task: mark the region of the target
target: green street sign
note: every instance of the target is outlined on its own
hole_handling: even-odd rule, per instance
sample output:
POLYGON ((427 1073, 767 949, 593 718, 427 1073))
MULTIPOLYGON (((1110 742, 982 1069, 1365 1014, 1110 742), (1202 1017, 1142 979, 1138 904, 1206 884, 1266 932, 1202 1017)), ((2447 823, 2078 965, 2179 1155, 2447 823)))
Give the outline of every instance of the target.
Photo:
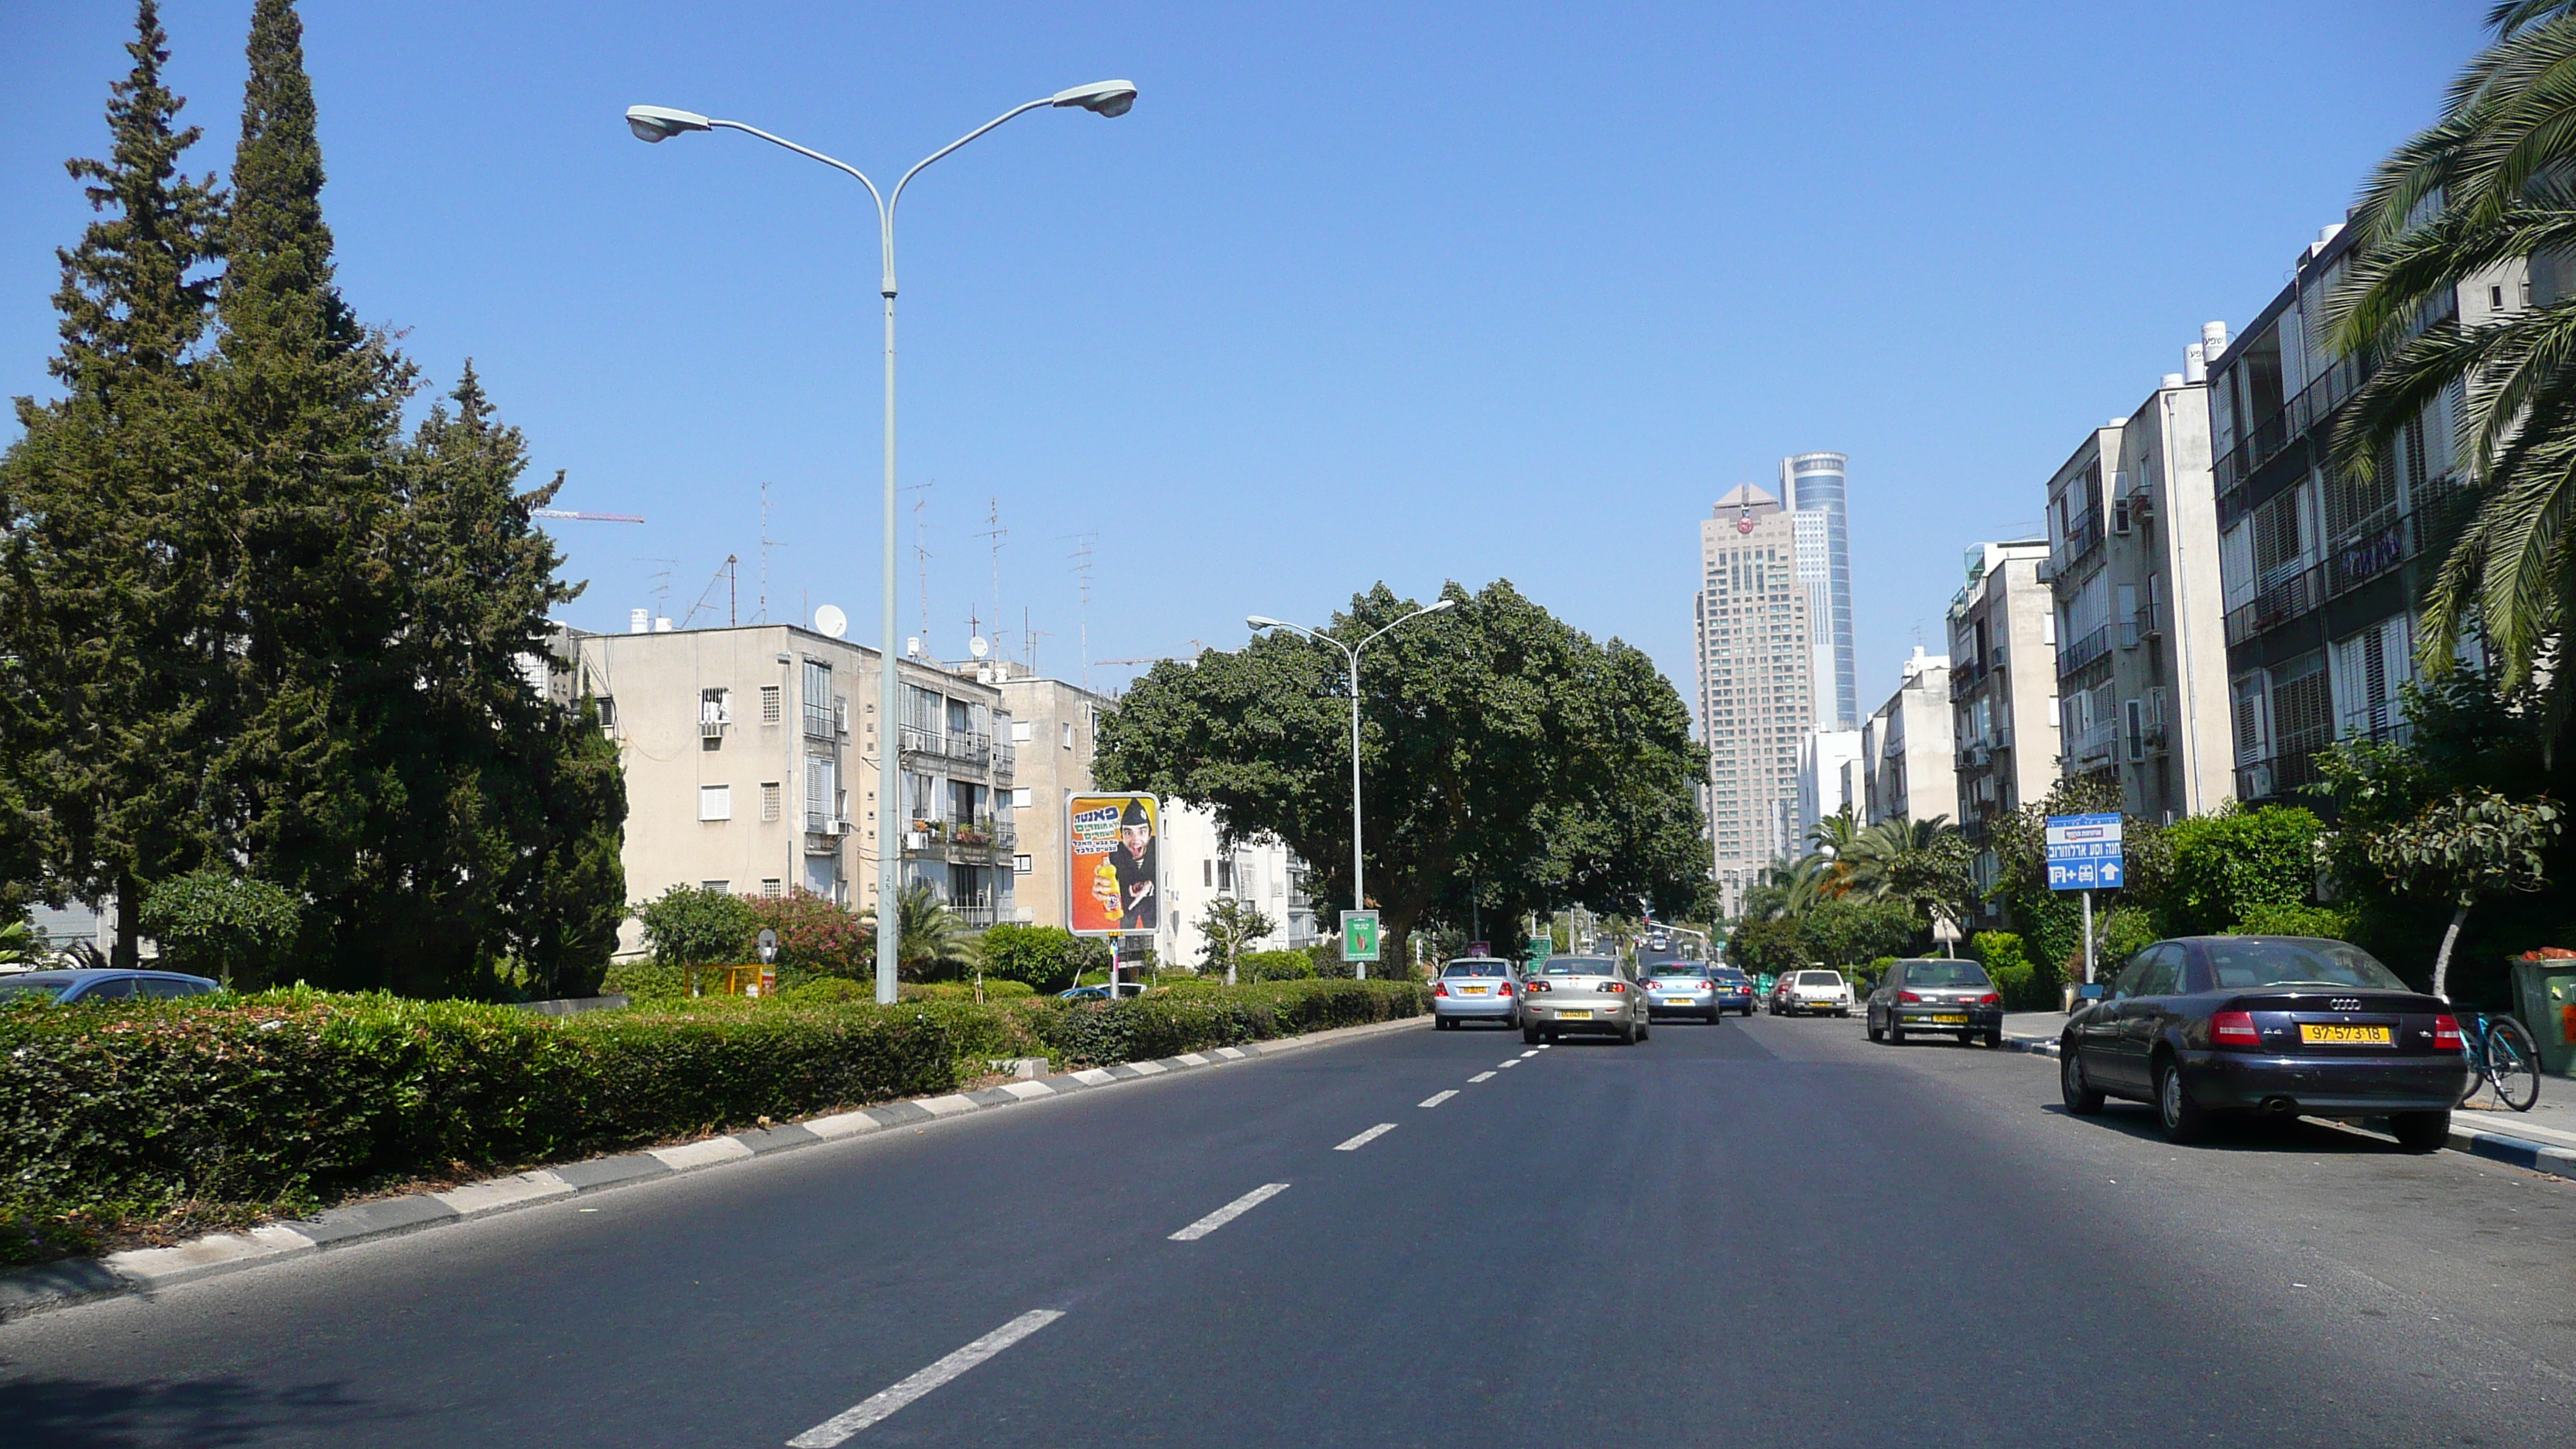
POLYGON ((1341 917, 1342 935, 1342 958, 1349 962, 1377 962, 1380 958, 1379 913, 1374 911, 1345 911, 1341 917))

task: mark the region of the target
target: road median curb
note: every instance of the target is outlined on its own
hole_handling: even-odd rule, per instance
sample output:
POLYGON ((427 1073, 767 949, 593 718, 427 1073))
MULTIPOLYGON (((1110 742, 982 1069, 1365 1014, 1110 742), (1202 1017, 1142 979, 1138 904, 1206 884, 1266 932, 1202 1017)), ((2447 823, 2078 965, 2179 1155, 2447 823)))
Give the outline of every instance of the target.
POLYGON ((1121 1064, 966 1092, 892 1101, 783 1124, 553 1166, 447 1189, 343 1204, 301 1221, 266 1224, 243 1232, 211 1234, 169 1247, 130 1250, 95 1259, 71 1259, 0 1273, 0 1323, 89 1302, 154 1292, 287 1259, 438 1228, 643 1182, 707 1172, 808 1147, 1184 1073, 1220 1067, 1411 1029, 1427 1029, 1432 1019, 1425 1015, 1121 1064))

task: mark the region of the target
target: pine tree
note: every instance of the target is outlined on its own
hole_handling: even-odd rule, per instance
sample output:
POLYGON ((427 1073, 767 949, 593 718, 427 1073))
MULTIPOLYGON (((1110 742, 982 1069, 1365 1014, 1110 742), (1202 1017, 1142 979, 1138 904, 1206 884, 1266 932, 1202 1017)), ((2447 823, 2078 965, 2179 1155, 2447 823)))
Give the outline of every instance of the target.
POLYGON ((58 252, 61 350, 48 368, 66 391, 59 401, 16 400, 22 435, 0 462, 0 877, 55 899, 120 900, 116 962, 134 962, 139 886, 204 862, 212 839, 192 761, 203 725, 206 581, 194 463, 204 433, 199 354, 213 288, 205 269, 218 253, 221 200, 212 180, 189 181, 178 162, 201 132, 175 125, 184 102, 162 83, 167 44, 152 0, 140 0, 129 76, 110 87, 110 157, 67 163, 98 214, 73 250, 58 252))
POLYGON ((209 565, 220 587, 219 682, 210 699, 222 744, 207 772, 220 797, 222 838, 229 853, 306 898, 316 919, 303 938, 325 954, 347 941, 352 892, 379 865, 365 832, 384 782, 361 768, 385 698, 411 686, 386 648, 400 624, 400 587, 391 550, 397 527, 394 471, 410 371, 383 333, 363 327, 339 295, 320 195, 324 178, 298 17, 290 0, 256 0, 248 45, 249 72, 225 238, 226 270, 215 304, 222 331, 209 385, 221 429, 214 482, 226 526, 209 565))

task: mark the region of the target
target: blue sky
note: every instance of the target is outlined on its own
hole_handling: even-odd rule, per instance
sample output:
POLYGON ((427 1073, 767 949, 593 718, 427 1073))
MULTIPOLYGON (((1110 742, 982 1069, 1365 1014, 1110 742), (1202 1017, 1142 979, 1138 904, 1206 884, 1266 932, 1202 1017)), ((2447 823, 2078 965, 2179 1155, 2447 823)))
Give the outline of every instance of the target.
MULTIPOLYGON (((444 389, 469 355, 571 508, 646 515, 648 525, 563 524, 578 625, 621 629, 630 606, 687 614, 728 554, 739 555, 742 617, 758 607, 760 483, 771 483, 770 617, 833 601, 875 638, 879 373, 873 212, 855 182, 739 134, 639 145, 618 118, 640 100, 741 119, 837 155, 883 179, 1010 105, 1099 77, 1132 77, 1143 96, 1128 117, 1033 113, 925 173, 903 208, 902 442, 905 483, 924 484, 930 644, 962 655, 969 612, 995 613, 986 513, 999 500, 1002 648, 1061 676, 1080 677, 1072 533, 1097 533, 1088 651, 1095 661, 1239 644, 1247 611, 1315 620, 1380 578, 1411 594, 1504 577, 1578 627, 1645 647, 1687 696, 1696 521, 1735 482, 1771 480, 1784 453, 1847 451, 1862 698, 1875 706, 1917 638, 1935 648, 1966 545, 2035 527, 2044 479, 2096 423, 2131 411, 2209 319, 2248 320, 2382 152, 2434 116, 2444 83, 2476 47, 2484 0, 2173 0, 2172 4, 1202 5, 315 3, 304 6, 344 292, 444 389)), ((0 393, 46 393, 55 261, 87 215, 60 162, 104 151, 104 88, 123 71, 129 7, 0 6, 0 393)), ((196 169, 230 161, 249 0, 170 0, 171 77, 208 133, 196 169)), ((902 628, 923 628, 907 510, 902 628)))

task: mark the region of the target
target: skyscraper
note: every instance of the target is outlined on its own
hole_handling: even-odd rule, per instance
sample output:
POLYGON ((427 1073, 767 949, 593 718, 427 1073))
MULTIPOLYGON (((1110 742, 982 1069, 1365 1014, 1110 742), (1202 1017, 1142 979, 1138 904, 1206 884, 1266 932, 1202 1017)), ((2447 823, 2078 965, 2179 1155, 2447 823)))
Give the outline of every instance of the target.
POLYGON ((1781 464, 1782 499, 1792 515, 1797 538, 1799 575, 1808 593, 1809 633, 1814 662, 1817 727, 1842 731, 1857 730, 1861 726, 1856 674, 1846 493, 1846 454, 1819 452, 1786 457, 1781 464))
POLYGON ((1796 519, 1776 497, 1748 483, 1728 493, 1701 524, 1702 573, 1694 600, 1700 719, 1710 758, 1709 812, 1715 875, 1726 913, 1732 916, 1766 867, 1794 852, 1805 827, 1797 822, 1800 740, 1817 722, 1809 595, 1800 579, 1796 519))

